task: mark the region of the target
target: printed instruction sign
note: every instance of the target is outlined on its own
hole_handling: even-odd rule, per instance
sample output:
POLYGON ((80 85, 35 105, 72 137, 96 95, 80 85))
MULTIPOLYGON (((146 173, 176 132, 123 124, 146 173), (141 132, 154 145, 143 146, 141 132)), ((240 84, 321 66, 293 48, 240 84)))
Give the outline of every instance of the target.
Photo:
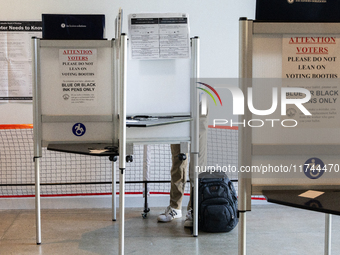
POLYGON ((189 18, 187 14, 172 14, 169 13, 165 14, 129 14, 129 35, 130 57, 133 59, 165 59, 188 58, 190 57, 189 18))
POLYGON ((0 21, 0 102, 19 101, 32 101, 32 62, 31 37, 41 37, 42 33, 42 21, 36 21, 26 22, 24 21, 0 21))
POLYGON ((96 81, 97 71, 97 49, 59 49, 59 60, 60 90, 61 96, 65 102, 72 104, 82 104, 86 105, 94 103, 97 99, 97 85, 96 81))
MULTIPOLYGON (((284 35, 282 42, 282 72, 283 82, 282 86, 289 87, 300 87, 309 90, 311 94, 311 100, 303 105, 312 115, 304 115, 295 105, 287 107, 287 116, 298 121, 298 127, 325 128, 340 127, 340 120, 339 115, 340 109, 338 77, 340 79, 340 60, 339 55, 340 51, 339 46, 340 40, 333 35, 319 35, 315 36, 311 35, 306 36, 288 35, 284 35)), ((287 98, 304 98, 304 94, 291 93, 287 98)))

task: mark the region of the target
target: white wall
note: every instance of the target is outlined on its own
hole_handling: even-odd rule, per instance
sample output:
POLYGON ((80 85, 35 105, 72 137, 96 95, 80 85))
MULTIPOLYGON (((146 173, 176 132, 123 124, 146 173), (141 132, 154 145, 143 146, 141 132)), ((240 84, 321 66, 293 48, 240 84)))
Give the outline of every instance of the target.
MULTIPOLYGON (((95 1, 91 0, 32 0, 28 1, 24 0, 0 0, 0 19, 6 21, 12 21, 41 20, 41 13, 72 13, 79 14, 81 13, 106 14, 106 37, 110 38, 114 37, 114 20, 118 12, 120 6, 124 12, 124 17, 123 32, 127 32, 127 14, 135 12, 184 12, 189 14, 191 32, 191 36, 199 36, 201 39, 201 77, 210 78, 229 78, 238 76, 238 23, 239 17, 243 17, 254 18, 255 12, 255 0, 211 0, 207 1, 199 0, 146 0, 142 1, 138 0, 99 0, 95 1)), ((0 124, 27 124, 32 123, 32 104, 28 103, 0 103, 0 124)))

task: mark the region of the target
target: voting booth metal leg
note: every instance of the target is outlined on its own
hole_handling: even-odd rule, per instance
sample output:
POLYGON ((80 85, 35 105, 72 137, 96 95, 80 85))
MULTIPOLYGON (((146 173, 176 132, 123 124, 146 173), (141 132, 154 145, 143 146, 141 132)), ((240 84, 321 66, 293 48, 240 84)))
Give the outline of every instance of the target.
POLYGON ((116 196, 117 191, 116 186, 117 179, 116 176, 116 162, 112 162, 112 221, 116 221, 116 199, 117 201, 116 196))
POLYGON ((32 40, 32 79, 33 101, 33 124, 34 142, 33 140, 34 148, 34 157, 35 179, 35 202, 36 224, 36 243, 41 245, 41 215, 40 192, 40 157, 42 156, 41 139, 42 132, 41 131, 41 106, 39 90, 40 84, 40 56, 39 52, 40 44, 40 39, 33 37, 32 40))
POLYGON ((239 216, 238 237, 238 254, 246 254, 246 212, 239 212, 239 216))
MULTIPOLYGON (((240 76, 239 85, 245 95, 247 94, 247 89, 251 86, 252 70, 252 37, 253 33, 252 28, 252 21, 250 21, 245 18, 240 18, 239 37, 240 48, 239 51, 239 78, 240 76)), ((251 211, 251 174, 247 174, 239 173, 238 178, 238 213, 239 217, 238 236, 238 255, 246 255, 246 211, 251 211)), ((251 161, 252 155, 251 151, 252 137, 252 133, 250 127, 246 126, 240 126, 238 133, 239 138, 238 141, 238 162, 239 166, 251 166, 251 161)), ((244 115, 238 118, 251 119, 252 117, 250 110, 245 110, 244 115)), ((248 109, 245 101, 244 109, 248 109)))
MULTIPOLYGON (((193 236, 196 237, 198 236, 198 174, 195 170, 194 172, 194 183, 193 205, 193 236)), ((197 166, 198 162, 198 154, 191 154, 192 158, 194 161, 194 166, 197 166)))
MULTIPOLYGON (((120 169, 121 173, 120 171, 119 181, 120 185, 119 186, 119 217, 120 215, 119 224, 119 255, 123 255, 124 253, 124 247, 125 223, 125 197, 125 172, 124 174, 125 169, 121 168, 120 169)), ((125 161, 125 157, 120 157, 120 161, 125 161)))
MULTIPOLYGON (((112 98, 114 105, 116 109, 114 113, 114 115, 119 114, 118 110, 120 107, 119 100, 118 96, 120 95, 119 93, 120 89, 119 76, 119 69, 120 63, 119 56, 120 52, 119 51, 120 47, 119 46, 120 42, 117 40, 118 36, 115 37, 117 37, 113 42, 113 49, 114 49, 112 57, 113 57, 112 62, 113 63, 112 70, 112 79, 114 83, 113 97, 112 98)), ((115 159, 113 159, 112 164, 112 221, 116 221, 117 219, 117 174, 116 176, 117 163, 115 159)), ((120 121, 115 118, 114 119, 114 139, 115 141, 119 140, 119 122, 120 121)))
POLYGON ((325 214, 325 241, 324 254, 327 255, 331 255, 331 233, 332 215, 330 214, 325 214))
POLYGON ((119 210, 120 214, 119 231, 119 254, 122 255, 124 254, 124 240, 125 206, 125 171, 126 149, 126 94, 127 72, 127 36, 124 34, 121 35, 121 40, 119 74, 120 98, 119 121, 119 165, 120 175, 119 179, 120 183, 119 188, 119 210))
POLYGON ((35 166, 35 203, 36 223, 36 242, 38 245, 41 244, 41 213, 40 194, 40 158, 35 158, 34 164, 35 166))
POLYGON ((194 177, 193 175, 194 180, 193 195, 193 236, 196 237, 198 236, 198 174, 196 171, 196 166, 198 165, 199 143, 199 93, 197 87, 196 82, 199 77, 199 37, 195 37, 191 39, 192 60, 191 91, 191 110, 192 114, 191 131, 191 160, 193 160, 194 172, 193 170, 194 177))

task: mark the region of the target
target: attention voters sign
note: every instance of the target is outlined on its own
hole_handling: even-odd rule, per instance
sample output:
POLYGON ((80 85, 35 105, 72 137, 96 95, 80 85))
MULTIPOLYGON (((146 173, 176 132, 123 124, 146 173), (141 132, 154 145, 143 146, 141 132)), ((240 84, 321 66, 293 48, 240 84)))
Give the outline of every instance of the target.
MULTIPOLYGON (((340 127, 340 120, 338 116, 340 108, 338 79, 340 78, 339 51, 339 39, 332 35, 306 35, 300 36, 296 35, 284 35, 282 41, 282 75, 283 81, 282 86, 291 87, 301 87, 309 90, 311 94, 311 98, 308 103, 303 104, 312 115, 308 116, 301 114, 298 110, 293 107, 287 108, 287 115, 298 121, 299 127, 322 128, 340 127)), ((287 95, 288 98, 301 98, 306 95, 295 94, 287 95)))
POLYGON ((96 101, 97 89, 96 79, 97 73, 97 49, 59 49, 59 65, 60 87, 60 91, 65 102, 73 104, 91 104, 96 101))

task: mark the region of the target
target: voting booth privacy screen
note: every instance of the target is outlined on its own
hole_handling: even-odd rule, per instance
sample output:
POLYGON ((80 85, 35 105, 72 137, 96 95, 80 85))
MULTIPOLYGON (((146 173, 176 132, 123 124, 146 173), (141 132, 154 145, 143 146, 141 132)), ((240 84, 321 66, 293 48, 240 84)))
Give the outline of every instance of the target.
MULTIPOLYGON (((252 149, 253 153, 252 162, 254 166, 266 166, 268 171, 275 166, 279 171, 273 171, 272 176, 268 175, 268 179, 260 179, 261 175, 253 174, 253 185, 334 185, 339 184, 339 159, 335 149, 333 150, 328 146, 340 144, 340 140, 338 135, 339 129, 339 122, 337 114, 331 114, 336 112, 338 108, 337 95, 330 96, 331 91, 338 91, 338 86, 336 80, 324 78, 312 80, 313 75, 324 76, 328 74, 336 75, 339 70, 333 70, 332 67, 337 66, 335 62, 328 62, 322 57, 322 61, 313 61, 313 56, 322 56, 326 54, 315 55, 306 54, 298 54, 296 47, 301 44, 289 44, 289 40, 293 41, 298 36, 294 35, 290 36, 278 34, 267 35, 257 34, 253 36, 253 76, 258 79, 253 79, 254 103, 257 109, 270 109, 273 87, 277 88, 279 93, 284 89, 304 88, 311 92, 311 100, 303 105, 312 115, 306 115, 293 104, 288 104, 286 108, 286 115, 282 115, 280 109, 270 116, 270 119, 276 119, 291 127, 266 125, 260 128, 252 128, 252 149), (307 68, 318 65, 325 66, 326 70, 311 70, 307 68), (307 61, 303 63, 295 61, 300 56, 304 56, 307 61), (291 74, 300 74, 306 78, 295 78, 291 74), (293 122, 289 123, 288 119, 295 120, 296 127, 293 122), (290 51, 290 47, 294 47, 294 51, 290 51), (266 146, 271 149, 267 151, 266 146), (288 76, 293 78, 284 78, 288 76)), ((253 119, 269 119, 269 116, 254 116, 253 119)), ((326 57, 336 56, 338 52, 330 52, 326 57)), ((294 93, 290 92, 287 98, 294 98, 294 93)), ((321 46, 325 47, 325 43, 319 42, 321 46)), ((301 94, 301 98, 306 96, 301 94)), ((278 108, 282 107, 279 103, 278 108)))
POLYGON ((112 141, 114 129, 114 125, 112 121, 112 117, 116 109, 115 104, 116 100, 113 97, 113 78, 111 74, 112 68, 112 49, 110 41, 103 40, 90 42, 82 41, 57 41, 43 40, 41 43, 40 58, 43 63, 41 66, 41 84, 40 93, 42 99, 41 103, 42 125, 42 140, 50 142, 57 141, 83 142, 86 141, 112 141))
POLYGON ((263 110, 269 110, 273 106, 274 98, 279 98, 276 111, 268 115, 259 116, 251 112, 243 119, 251 120, 251 126, 247 124, 241 131, 246 145, 242 147, 240 154, 247 150, 247 156, 240 166, 251 165, 256 173, 251 172, 251 194, 262 194, 262 190, 269 190, 286 188, 290 189, 302 187, 333 187, 339 185, 340 176, 339 145, 339 109, 338 94, 339 88, 337 80, 340 72, 338 62, 339 49, 338 45, 339 29, 338 24, 317 23, 271 23, 252 21, 247 21, 252 31, 252 36, 247 37, 251 46, 251 52, 247 61, 242 62, 245 67, 247 63, 251 68, 244 70, 251 70, 251 83, 245 85, 252 88, 253 93, 252 97, 254 109, 263 110), (282 98, 293 99, 304 98, 310 93, 310 98, 299 109, 293 104, 288 104, 282 113, 282 98), (303 89, 307 93, 294 93, 298 89, 303 89), (301 112, 304 107, 310 114, 301 112), (316 48, 315 52, 309 51, 316 48), (277 89, 277 94, 273 92, 277 89))
POLYGON ((317 22, 324 22, 322 21, 336 22, 340 21, 340 1, 336 0, 314 0, 310 1, 294 0, 256 0, 256 20, 261 21, 287 21, 310 22, 312 21, 317 22))
MULTIPOLYGON (((129 29, 129 40, 128 44, 129 50, 127 65, 128 72, 127 77, 127 116, 141 115, 169 117, 183 115, 190 116, 190 87, 192 71, 192 62, 190 55, 189 18, 187 14, 179 13, 164 13, 160 14, 148 13, 137 13, 128 15, 129 29)), ((146 129, 127 128, 127 139, 130 141, 140 141, 147 137, 154 138, 159 141, 163 141, 165 137, 173 141, 188 141, 190 136, 190 122, 187 122, 174 125, 165 125, 161 127, 150 127, 146 129)))

